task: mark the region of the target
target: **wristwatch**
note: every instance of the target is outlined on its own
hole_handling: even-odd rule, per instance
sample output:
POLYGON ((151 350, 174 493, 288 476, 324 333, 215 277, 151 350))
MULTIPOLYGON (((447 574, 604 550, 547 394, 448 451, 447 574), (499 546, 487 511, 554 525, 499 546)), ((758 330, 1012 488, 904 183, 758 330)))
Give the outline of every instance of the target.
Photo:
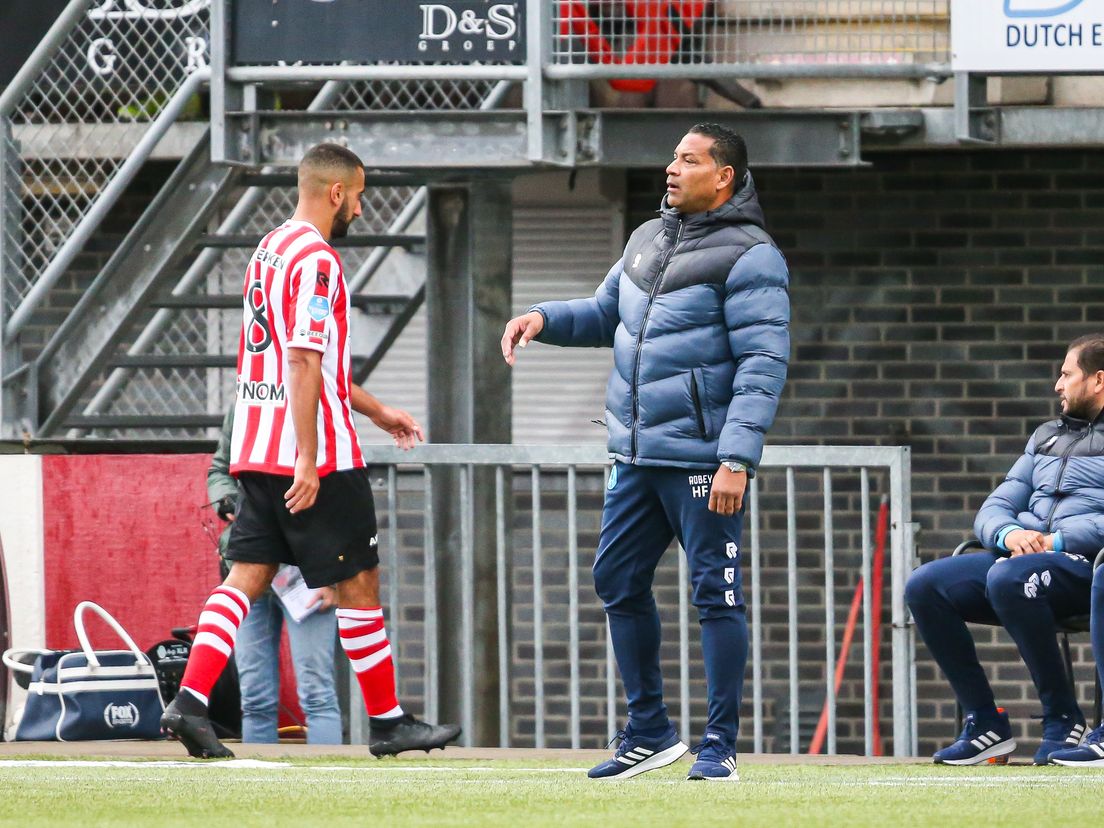
POLYGON ((737 473, 746 472, 747 468, 746 464, 740 462, 728 461, 723 461, 722 465, 733 473, 737 473))

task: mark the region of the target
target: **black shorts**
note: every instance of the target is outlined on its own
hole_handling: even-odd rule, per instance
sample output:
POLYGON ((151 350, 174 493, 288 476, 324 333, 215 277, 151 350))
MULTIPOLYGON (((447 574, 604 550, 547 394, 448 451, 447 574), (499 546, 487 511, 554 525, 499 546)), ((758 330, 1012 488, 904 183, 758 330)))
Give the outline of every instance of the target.
POLYGON ((321 478, 317 499, 311 508, 293 515, 286 508, 284 494, 292 485, 293 477, 246 471, 239 475, 242 497, 231 530, 225 557, 231 561, 268 564, 291 563, 299 567, 308 586, 316 588, 335 584, 378 566, 377 526, 369 475, 365 468, 330 473, 321 478))

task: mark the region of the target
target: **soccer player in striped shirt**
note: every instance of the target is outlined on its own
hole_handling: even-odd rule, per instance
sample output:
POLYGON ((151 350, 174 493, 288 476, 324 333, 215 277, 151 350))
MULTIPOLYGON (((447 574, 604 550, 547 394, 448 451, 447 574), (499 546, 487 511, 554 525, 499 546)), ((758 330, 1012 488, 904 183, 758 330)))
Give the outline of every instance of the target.
POLYGON ((193 757, 216 758, 234 755, 213 734, 207 715, 207 696, 231 655, 238 630, 253 600, 264 593, 281 563, 297 564, 310 588, 336 584, 340 641, 359 680, 370 721, 369 751, 378 756, 414 749, 442 748, 461 734, 458 725, 429 725, 404 712, 396 697, 394 668, 380 601, 376 519, 369 479, 352 420, 354 410, 368 417, 406 450, 424 438, 420 426, 407 412, 387 406, 351 381, 348 289, 338 254, 328 242, 345 235, 350 223, 361 214, 360 201, 365 188, 364 165, 354 153, 335 144, 319 144, 308 151, 298 167, 298 203, 294 216, 265 236, 248 263, 243 292, 243 319, 239 344, 237 391, 230 470, 242 486, 242 499, 231 531, 226 557, 232 564, 228 578, 207 598, 179 692, 160 720, 165 732, 180 739, 193 757))

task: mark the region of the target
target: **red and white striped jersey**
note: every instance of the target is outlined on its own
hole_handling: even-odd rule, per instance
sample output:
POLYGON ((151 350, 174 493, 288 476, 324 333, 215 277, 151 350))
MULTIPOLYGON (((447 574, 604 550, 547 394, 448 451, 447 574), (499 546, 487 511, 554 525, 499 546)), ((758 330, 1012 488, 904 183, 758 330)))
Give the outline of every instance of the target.
POLYGON ((243 319, 239 344, 236 407, 231 446, 231 472, 253 471, 292 476, 298 452, 287 383, 289 348, 308 348, 322 353, 322 384, 317 417, 318 475, 365 466, 352 419, 348 290, 338 255, 311 223, 289 220, 266 235, 247 264, 243 295, 243 319))

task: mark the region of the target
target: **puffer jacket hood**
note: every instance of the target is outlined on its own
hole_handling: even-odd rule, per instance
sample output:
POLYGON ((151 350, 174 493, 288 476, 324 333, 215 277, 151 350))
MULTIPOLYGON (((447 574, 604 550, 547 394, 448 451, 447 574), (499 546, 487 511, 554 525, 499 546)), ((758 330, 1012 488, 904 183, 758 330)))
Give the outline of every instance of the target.
POLYGON ((549 344, 614 347, 614 367, 607 386, 606 417, 611 455, 624 462, 646 465, 715 469, 720 461, 740 461, 754 470, 761 458, 764 435, 773 421, 785 377, 789 351, 788 271, 783 257, 767 233, 754 184, 749 173, 740 190, 716 210, 684 216, 662 200, 659 217, 640 226, 631 236, 620 259, 591 298, 536 305, 546 321, 538 340, 549 344))
POLYGON ((696 214, 684 215, 668 204, 666 193, 661 200, 660 213, 665 231, 673 236, 681 219, 687 225, 684 234, 693 234, 706 228, 726 224, 751 225, 765 230, 766 224, 765 219, 751 174, 749 171, 741 188, 727 201, 716 209, 696 214))

